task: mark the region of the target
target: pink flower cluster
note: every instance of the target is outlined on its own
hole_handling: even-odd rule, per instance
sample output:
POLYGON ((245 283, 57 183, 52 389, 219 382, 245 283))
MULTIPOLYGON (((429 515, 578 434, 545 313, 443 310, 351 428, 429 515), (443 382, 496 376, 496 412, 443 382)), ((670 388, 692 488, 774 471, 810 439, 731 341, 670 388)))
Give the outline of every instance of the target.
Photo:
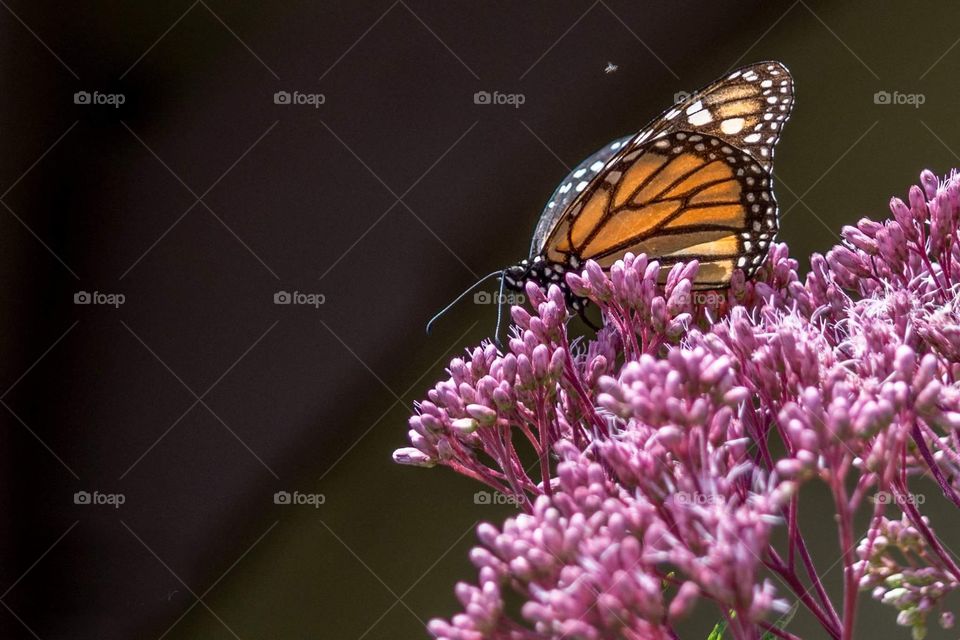
POLYGON ((785 245, 774 245, 763 268, 749 281, 740 272, 723 292, 695 290, 696 261, 662 270, 657 262, 628 254, 607 272, 592 262, 566 280, 575 294, 589 299, 602 311, 603 327, 592 339, 571 339, 562 291, 526 287, 532 310, 512 308, 515 327, 506 354, 487 343, 450 363, 448 379, 435 385, 410 421, 409 446, 394 453, 396 462, 421 466, 445 465, 515 499, 522 512, 498 526, 483 523, 471 559, 479 571, 477 584, 456 586, 464 612, 429 624, 432 635, 450 640, 576 638, 677 639, 676 624, 695 607, 712 606, 732 639, 795 638, 777 619, 796 602, 823 627, 824 637, 851 640, 855 627, 858 593, 865 588, 900 612, 897 621, 922 638, 928 615, 936 611, 945 625, 953 614, 940 610, 945 595, 960 585, 960 568, 913 497, 921 486, 960 506, 960 329, 957 304, 960 269, 960 180, 954 172, 942 182, 926 170, 905 201, 891 200, 892 219, 843 229, 844 245, 812 257, 810 274, 802 281, 785 245), (845 588, 840 603, 830 598, 803 536, 835 527, 845 588), (832 496, 837 517, 800 522, 800 499, 809 483, 821 483, 832 496), (901 566, 903 545, 913 545, 909 569, 901 566), (857 531, 854 517, 867 512, 871 526, 857 531))
MULTIPOLYGON (((926 630, 928 615, 942 606, 945 597, 960 586, 953 570, 938 560, 938 554, 931 552, 923 534, 912 524, 908 516, 904 515, 900 519, 892 520, 882 517, 872 539, 865 538, 858 549, 860 560, 858 567, 862 572, 861 588, 871 590, 874 598, 894 607, 899 611, 897 620, 900 625, 914 628, 914 636, 923 636, 926 630)), ((953 612, 941 610, 938 623, 944 628, 952 628, 955 622, 953 612)), ((924 517, 923 526, 930 522, 924 517)))

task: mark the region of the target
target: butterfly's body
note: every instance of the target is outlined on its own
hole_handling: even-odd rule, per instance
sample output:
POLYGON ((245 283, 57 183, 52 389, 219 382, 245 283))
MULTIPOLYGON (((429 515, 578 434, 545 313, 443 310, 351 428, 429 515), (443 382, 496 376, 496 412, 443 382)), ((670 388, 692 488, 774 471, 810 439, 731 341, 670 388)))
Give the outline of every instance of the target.
POLYGON ((773 149, 793 102, 792 79, 784 66, 773 61, 746 66, 671 107, 638 133, 609 143, 578 165, 558 187, 546 205, 534 233, 529 257, 502 273, 506 288, 521 289, 528 280, 543 286, 555 283, 563 288, 572 306, 579 311, 583 303, 567 291, 563 275, 591 258, 607 269, 627 252, 642 253, 664 265, 696 259, 702 263, 695 284, 700 289, 725 288, 738 268, 750 276, 762 263, 779 227, 771 177, 773 149))

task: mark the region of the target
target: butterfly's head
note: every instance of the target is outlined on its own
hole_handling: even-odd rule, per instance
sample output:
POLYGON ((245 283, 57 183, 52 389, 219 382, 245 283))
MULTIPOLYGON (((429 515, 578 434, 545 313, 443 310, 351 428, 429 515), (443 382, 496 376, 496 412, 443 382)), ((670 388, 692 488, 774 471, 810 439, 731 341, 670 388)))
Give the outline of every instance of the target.
POLYGON ((502 279, 505 288, 515 291, 523 291, 525 284, 531 277, 531 267, 530 260, 524 259, 518 263, 503 270, 502 279))

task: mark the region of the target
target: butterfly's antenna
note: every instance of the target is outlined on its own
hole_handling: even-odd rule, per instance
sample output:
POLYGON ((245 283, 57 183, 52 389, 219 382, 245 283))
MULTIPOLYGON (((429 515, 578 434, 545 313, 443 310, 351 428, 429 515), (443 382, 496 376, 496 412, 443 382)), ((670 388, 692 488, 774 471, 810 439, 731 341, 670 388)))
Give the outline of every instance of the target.
POLYGON ((503 270, 500 273, 500 285, 498 297, 497 312, 497 320, 494 335, 495 344, 502 350, 502 344, 500 340, 500 333, 502 314, 502 309, 504 302, 504 297, 503 295, 505 279, 503 270))
POLYGON ((464 291, 445 307, 429 320, 426 326, 426 333, 429 334, 433 323, 448 311, 483 282, 496 275, 503 273, 502 269, 491 273, 481 278, 464 291))

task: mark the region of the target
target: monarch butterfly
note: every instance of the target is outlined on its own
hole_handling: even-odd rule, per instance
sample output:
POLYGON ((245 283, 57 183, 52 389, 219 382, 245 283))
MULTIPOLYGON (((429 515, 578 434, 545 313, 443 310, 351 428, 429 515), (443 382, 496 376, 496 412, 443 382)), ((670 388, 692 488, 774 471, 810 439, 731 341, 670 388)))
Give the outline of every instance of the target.
MULTIPOLYGON (((783 63, 768 61, 744 66, 674 104, 638 133, 612 141, 575 167, 550 197, 536 226, 528 258, 480 280, 499 275, 502 288, 521 291, 529 280, 543 287, 555 284, 564 292, 568 305, 582 314, 586 302, 570 292, 563 274, 580 268, 585 260, 593 260, 606 269, 628 252, 642 253, 664 265, 696 259, 701 263, 694 285, 698 290, 727 288, 737 268, 750 277, 762 263, 779 226, 772 182, 773 150, 794 103, 793 78, 783 63)), ((449 306, 431 320, 428 328, 449 306)))

